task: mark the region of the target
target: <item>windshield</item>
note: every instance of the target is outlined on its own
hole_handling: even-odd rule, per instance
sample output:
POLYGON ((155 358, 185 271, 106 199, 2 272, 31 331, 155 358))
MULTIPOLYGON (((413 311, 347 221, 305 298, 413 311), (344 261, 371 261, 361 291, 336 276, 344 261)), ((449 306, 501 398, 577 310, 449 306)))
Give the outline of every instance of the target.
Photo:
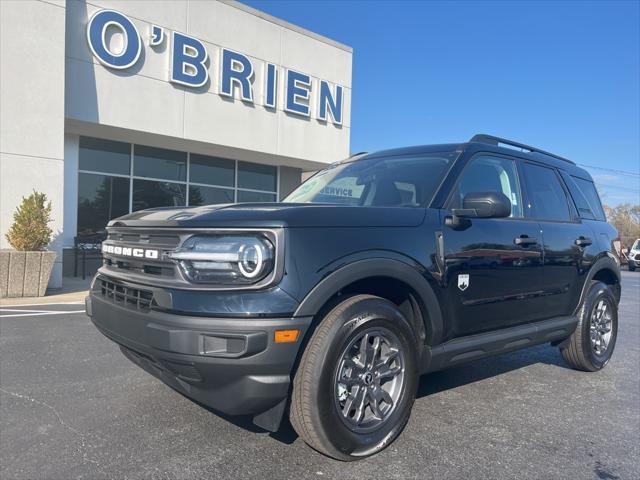
POLYGON ((457 152, 446 152, 444 153, 429 153, 355 160, 351 162, 335 164, 319 172, 301 185, 282 201, 288 203, 324 203, 360 206, 409 207, 426 206, 433 196, 448 166, 457 157, 457 152))
POLYGON ((631 249, 634 250, 640 250, 640 239, 636 239, 631 249))

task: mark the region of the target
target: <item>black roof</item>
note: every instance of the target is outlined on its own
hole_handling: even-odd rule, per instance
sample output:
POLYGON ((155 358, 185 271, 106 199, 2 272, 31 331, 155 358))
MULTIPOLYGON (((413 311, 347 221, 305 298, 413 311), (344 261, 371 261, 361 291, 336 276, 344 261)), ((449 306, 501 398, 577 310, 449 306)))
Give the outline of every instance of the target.
POLYGON ((577 166, 573 161, 541 149, 507 139, 485 134, 475 134, 468 142, 451 144, 436 144, 405 147, 390 149, 368 153, 362 152, 354 155, 342 162, 352 161, 366 158, 371 159, 381 157, 418 154, 423 153, 462 152, 472 147, 480 148, 485 147, 489 151, 500 153, 515 155, 564 170, 573 175, 591 180, 590 176, 587 171, 577 166))

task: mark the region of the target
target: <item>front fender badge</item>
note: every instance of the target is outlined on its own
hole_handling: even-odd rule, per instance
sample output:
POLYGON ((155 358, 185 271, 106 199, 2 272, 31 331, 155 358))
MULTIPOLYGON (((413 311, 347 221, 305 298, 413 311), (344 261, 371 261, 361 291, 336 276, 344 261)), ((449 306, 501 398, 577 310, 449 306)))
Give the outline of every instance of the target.
POLYGON ((459 274, 458 277, 458 287, 461 291, 465 291, 468 287, 470 282, 469 279, 469 274, 459 274))

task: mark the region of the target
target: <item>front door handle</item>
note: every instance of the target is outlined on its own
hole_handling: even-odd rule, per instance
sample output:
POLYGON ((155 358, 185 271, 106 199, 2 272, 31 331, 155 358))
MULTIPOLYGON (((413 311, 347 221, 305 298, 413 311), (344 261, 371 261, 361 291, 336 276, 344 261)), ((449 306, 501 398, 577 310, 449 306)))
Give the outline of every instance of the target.
POLYGON ((575 240, 575 244, 579 247, 584 247, 589 246, 593 243, 591 239, 581 236, 575 240))
POLYGON ((530 237, 526 235, 522 235, 520 236, 515 238, 514 241, 515 244, 521 246, 527 246, 534 245, 538 243, 536 238, 534 237, 530 237))

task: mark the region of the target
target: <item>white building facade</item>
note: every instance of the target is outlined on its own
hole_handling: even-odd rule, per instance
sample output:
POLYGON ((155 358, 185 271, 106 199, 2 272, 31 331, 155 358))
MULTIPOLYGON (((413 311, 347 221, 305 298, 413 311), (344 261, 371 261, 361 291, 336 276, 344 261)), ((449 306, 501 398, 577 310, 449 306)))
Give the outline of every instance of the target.
POLYGON ((352 49, 236 2, 192 0, 3 0, 0 4, 0 93, 0 248, 9 248, 5 235, 20 199, 35 190, 44 192, 52 202, 54 239, 49 248, 59 253, 49 287, 61 287, 63 275, 72 275, 74 238, 100 234, 109 219, 149 207, 280 200, 300 182, 301 174, 349 156, 352 49))

